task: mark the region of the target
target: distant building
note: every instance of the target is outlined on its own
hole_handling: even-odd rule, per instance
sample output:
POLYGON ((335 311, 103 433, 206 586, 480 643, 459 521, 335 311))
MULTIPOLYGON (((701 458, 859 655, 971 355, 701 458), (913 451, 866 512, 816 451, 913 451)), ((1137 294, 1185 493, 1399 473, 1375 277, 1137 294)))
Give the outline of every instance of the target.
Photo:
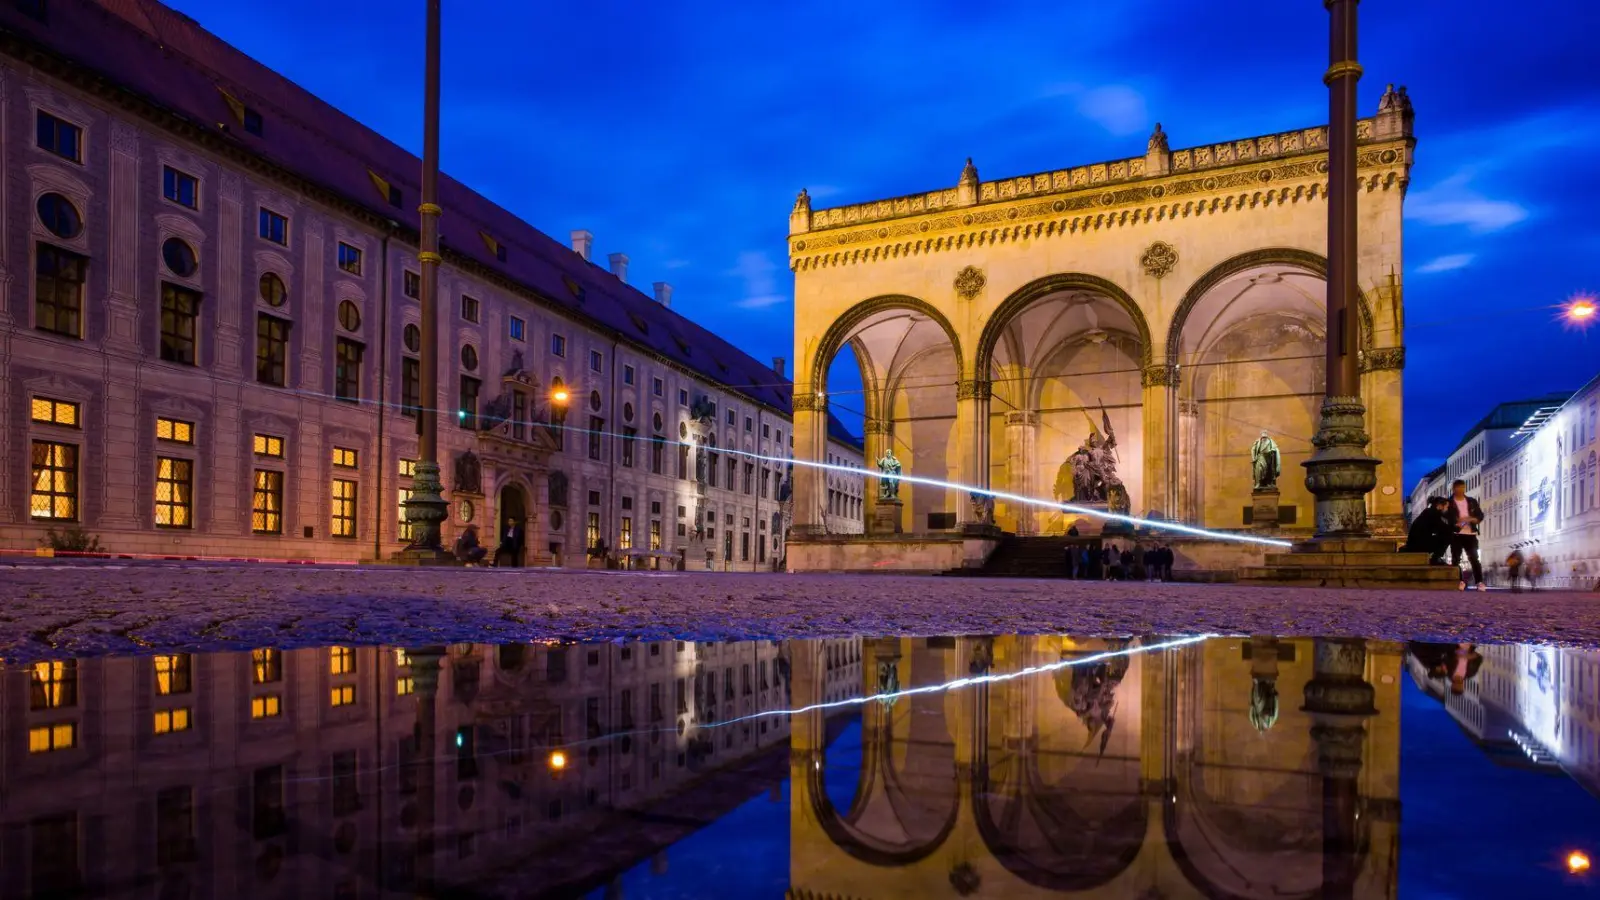
POLYGON ((1539 425, 1568 399, 1570 393, 1557 393, 1534 398, 1503 403, 1496 406, 1470 429, 1442 465, 1423 476, 1413 488, 1408 500, 1408 520, 1413 518, 1425 508, 1427 496, 1447 496, 1454 479, 1465 480, 1468 495, 1479 496, 1483 483, 1483 467, 1488 460, 1502 454, 1522 436, 1539 425))
MULTIPOLYGON (((575 230, 569 249, 454 180, 443 178, 437 397, 421 397, 417 159, 159 3, 57 2, 0 4, 0 160, 6 173, 0 215, 0 548, 34 548, 50 528, 83 527, 114 552, 346 560, 388 556, 410 540, 402 510, 417 463, 416 412, 426 404, 441 411, 439 455, 451 511, 444 540, 476 523, 491 550, 512 516, 525 524, 525 562, 582 565, 589 561, 763 570, 783 560, 792 451, 791 388, 782 361, 764 365, 671 309, 672 286, 658 281, 652 298, 629 286, 627 255, 611 253, 606 267, 591 261, 592 234, 575 230)), ((860 464, 862 442, 831 427, 827 453, 860 464)), ((840 503, 839 526, 860 528, 861 503, 840 503)))

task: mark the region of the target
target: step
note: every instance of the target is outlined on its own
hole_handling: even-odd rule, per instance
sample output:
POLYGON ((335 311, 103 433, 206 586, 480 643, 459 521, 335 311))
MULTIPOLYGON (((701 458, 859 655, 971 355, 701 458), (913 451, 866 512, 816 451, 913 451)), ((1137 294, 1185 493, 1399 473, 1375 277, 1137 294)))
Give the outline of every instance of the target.
POLYGON ((1424 553, 1400 553, 1391 552, 1362 552, 1340 553, 1316 552, 1269 553, 1265 555, 1264 565, 1269 567, 1292 566, 1347 566, 1370 567, 1393 566, 1420 566, 1428 564, 1428 555, 1424 553))
POLYGON ((1330 539, 1296 542, 1292 548, 1292 552, 1299 553, 1392 553, 1397 551, 1400 542, 1387 539, 1330 539))
POLYGON ((1300 566, 1290 567, 1262 566, 1239 569, 1238 579, 1241 584, 1296 586, 1322 585, 1356 587, 1413 587, 1427 589, 1454 589, 1459 583, 1459 573, 1446 566, 1370 568, 1329 566, 1323 567, 1300 566))

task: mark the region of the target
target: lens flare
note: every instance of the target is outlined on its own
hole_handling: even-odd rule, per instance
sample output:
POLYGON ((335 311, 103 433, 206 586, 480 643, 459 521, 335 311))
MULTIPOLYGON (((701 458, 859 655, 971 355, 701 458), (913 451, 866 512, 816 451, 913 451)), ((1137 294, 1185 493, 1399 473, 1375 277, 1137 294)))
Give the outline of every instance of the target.
POLYGON ((1587 873, 1591 867, 1591 861, 1588 855, 1578 850, 1573 850, 1567 856, 1565 861, 1569 873, 1578 875, 1587 873))
POLYGON ((565 769, 567 762, 566 754, 562 751, 557 750, 552 752, 548 758, 548 764, 550 769, 554 771, 559 771, 565 769))
POLYGON ((1562 306, 1560 315, 1567 327, 1572 328, 1585 329, 1600 319, 1600 304, 1593 295, 1580 294, 1574 296, 1562 306))

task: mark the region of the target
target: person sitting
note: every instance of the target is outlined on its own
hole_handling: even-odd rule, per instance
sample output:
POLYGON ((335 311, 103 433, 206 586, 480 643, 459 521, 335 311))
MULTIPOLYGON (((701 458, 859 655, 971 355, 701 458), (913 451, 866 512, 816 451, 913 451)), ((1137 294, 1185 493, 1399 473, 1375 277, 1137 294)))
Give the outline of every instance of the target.
POLYGON ((1428 499, 1428 505, 1411 524, 1406 543, 1402 548, 1402 552, 1427 553, 1431 564, 1445 564, 1444 554, 1450 545, 1451 536, 1454 531, 1447 520, 1446 513, 1449 501, 1441 496, 1433 496, 1428 499))
POLYGON ((457 539, 454 549, 454 554, 459 561, 467 565, 478 565, 487 554, 487 549, 479 544, 476 524, 468 524, 457 539))

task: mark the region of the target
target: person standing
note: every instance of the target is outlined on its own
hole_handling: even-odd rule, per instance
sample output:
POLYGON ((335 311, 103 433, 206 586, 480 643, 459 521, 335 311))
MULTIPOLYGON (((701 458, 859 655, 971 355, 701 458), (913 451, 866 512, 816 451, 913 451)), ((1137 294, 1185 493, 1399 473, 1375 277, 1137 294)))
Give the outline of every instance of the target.
POLYGON ((1076 570, 1077 552, 1075 547, 1069 542, 1064 549, 1067 577, 1070 581, 1081 576, 1076 570))
MULTIPOLYGON (((1451 486, 1452 494, 1445 513, 1446 521, 1452 529, 1450 539, 1451 563, 1459 568, 1462 555, 1466 555, 1470 565, 1476 589, 1483 592, 1486 588, 1479 553, 1478 527, 1484 517, 1479 501, 1466 495, 1466 482, 1462 479, 1456 479, 1451 486)), ((1466 582, 1463 577, 1459 585, 1459 590, 1467 590, 1466 582)))
POLYGON ((1106 581, 1113 580, 1120 561, 1116 548, 1114 544, 1101 548, 1101 561, 1102 579, 1106 581))
POLYGON ((1173 579, 1172 571, 1175 560, 1175 553, 1169 545, 1164 545, 1160 548, 1162 580, 1170 583, 1173 579))
POLYGON ((1134 574, 1134 564, 1136 558, 1130 546, 1122 550, 1120 558, 1119 580, 1127 580, 1132 578, 1134 574))
POLYGON ((1507 568, 1509 584, 1513 593, 1520 592, 1520 580, 1524 563, 1524 559, 1520 549, 1512 549, 1505 562, 1507 568))
POLYGON ((514 516, 508 516, 506 522, 506 528, 500 543, 495 551, 494 566, 499 567, 503 566, 516 567, 520 565, 524 543, 524 531, 518 518, 514 516), (506 562, 501 563, 504 557, 506 562))

